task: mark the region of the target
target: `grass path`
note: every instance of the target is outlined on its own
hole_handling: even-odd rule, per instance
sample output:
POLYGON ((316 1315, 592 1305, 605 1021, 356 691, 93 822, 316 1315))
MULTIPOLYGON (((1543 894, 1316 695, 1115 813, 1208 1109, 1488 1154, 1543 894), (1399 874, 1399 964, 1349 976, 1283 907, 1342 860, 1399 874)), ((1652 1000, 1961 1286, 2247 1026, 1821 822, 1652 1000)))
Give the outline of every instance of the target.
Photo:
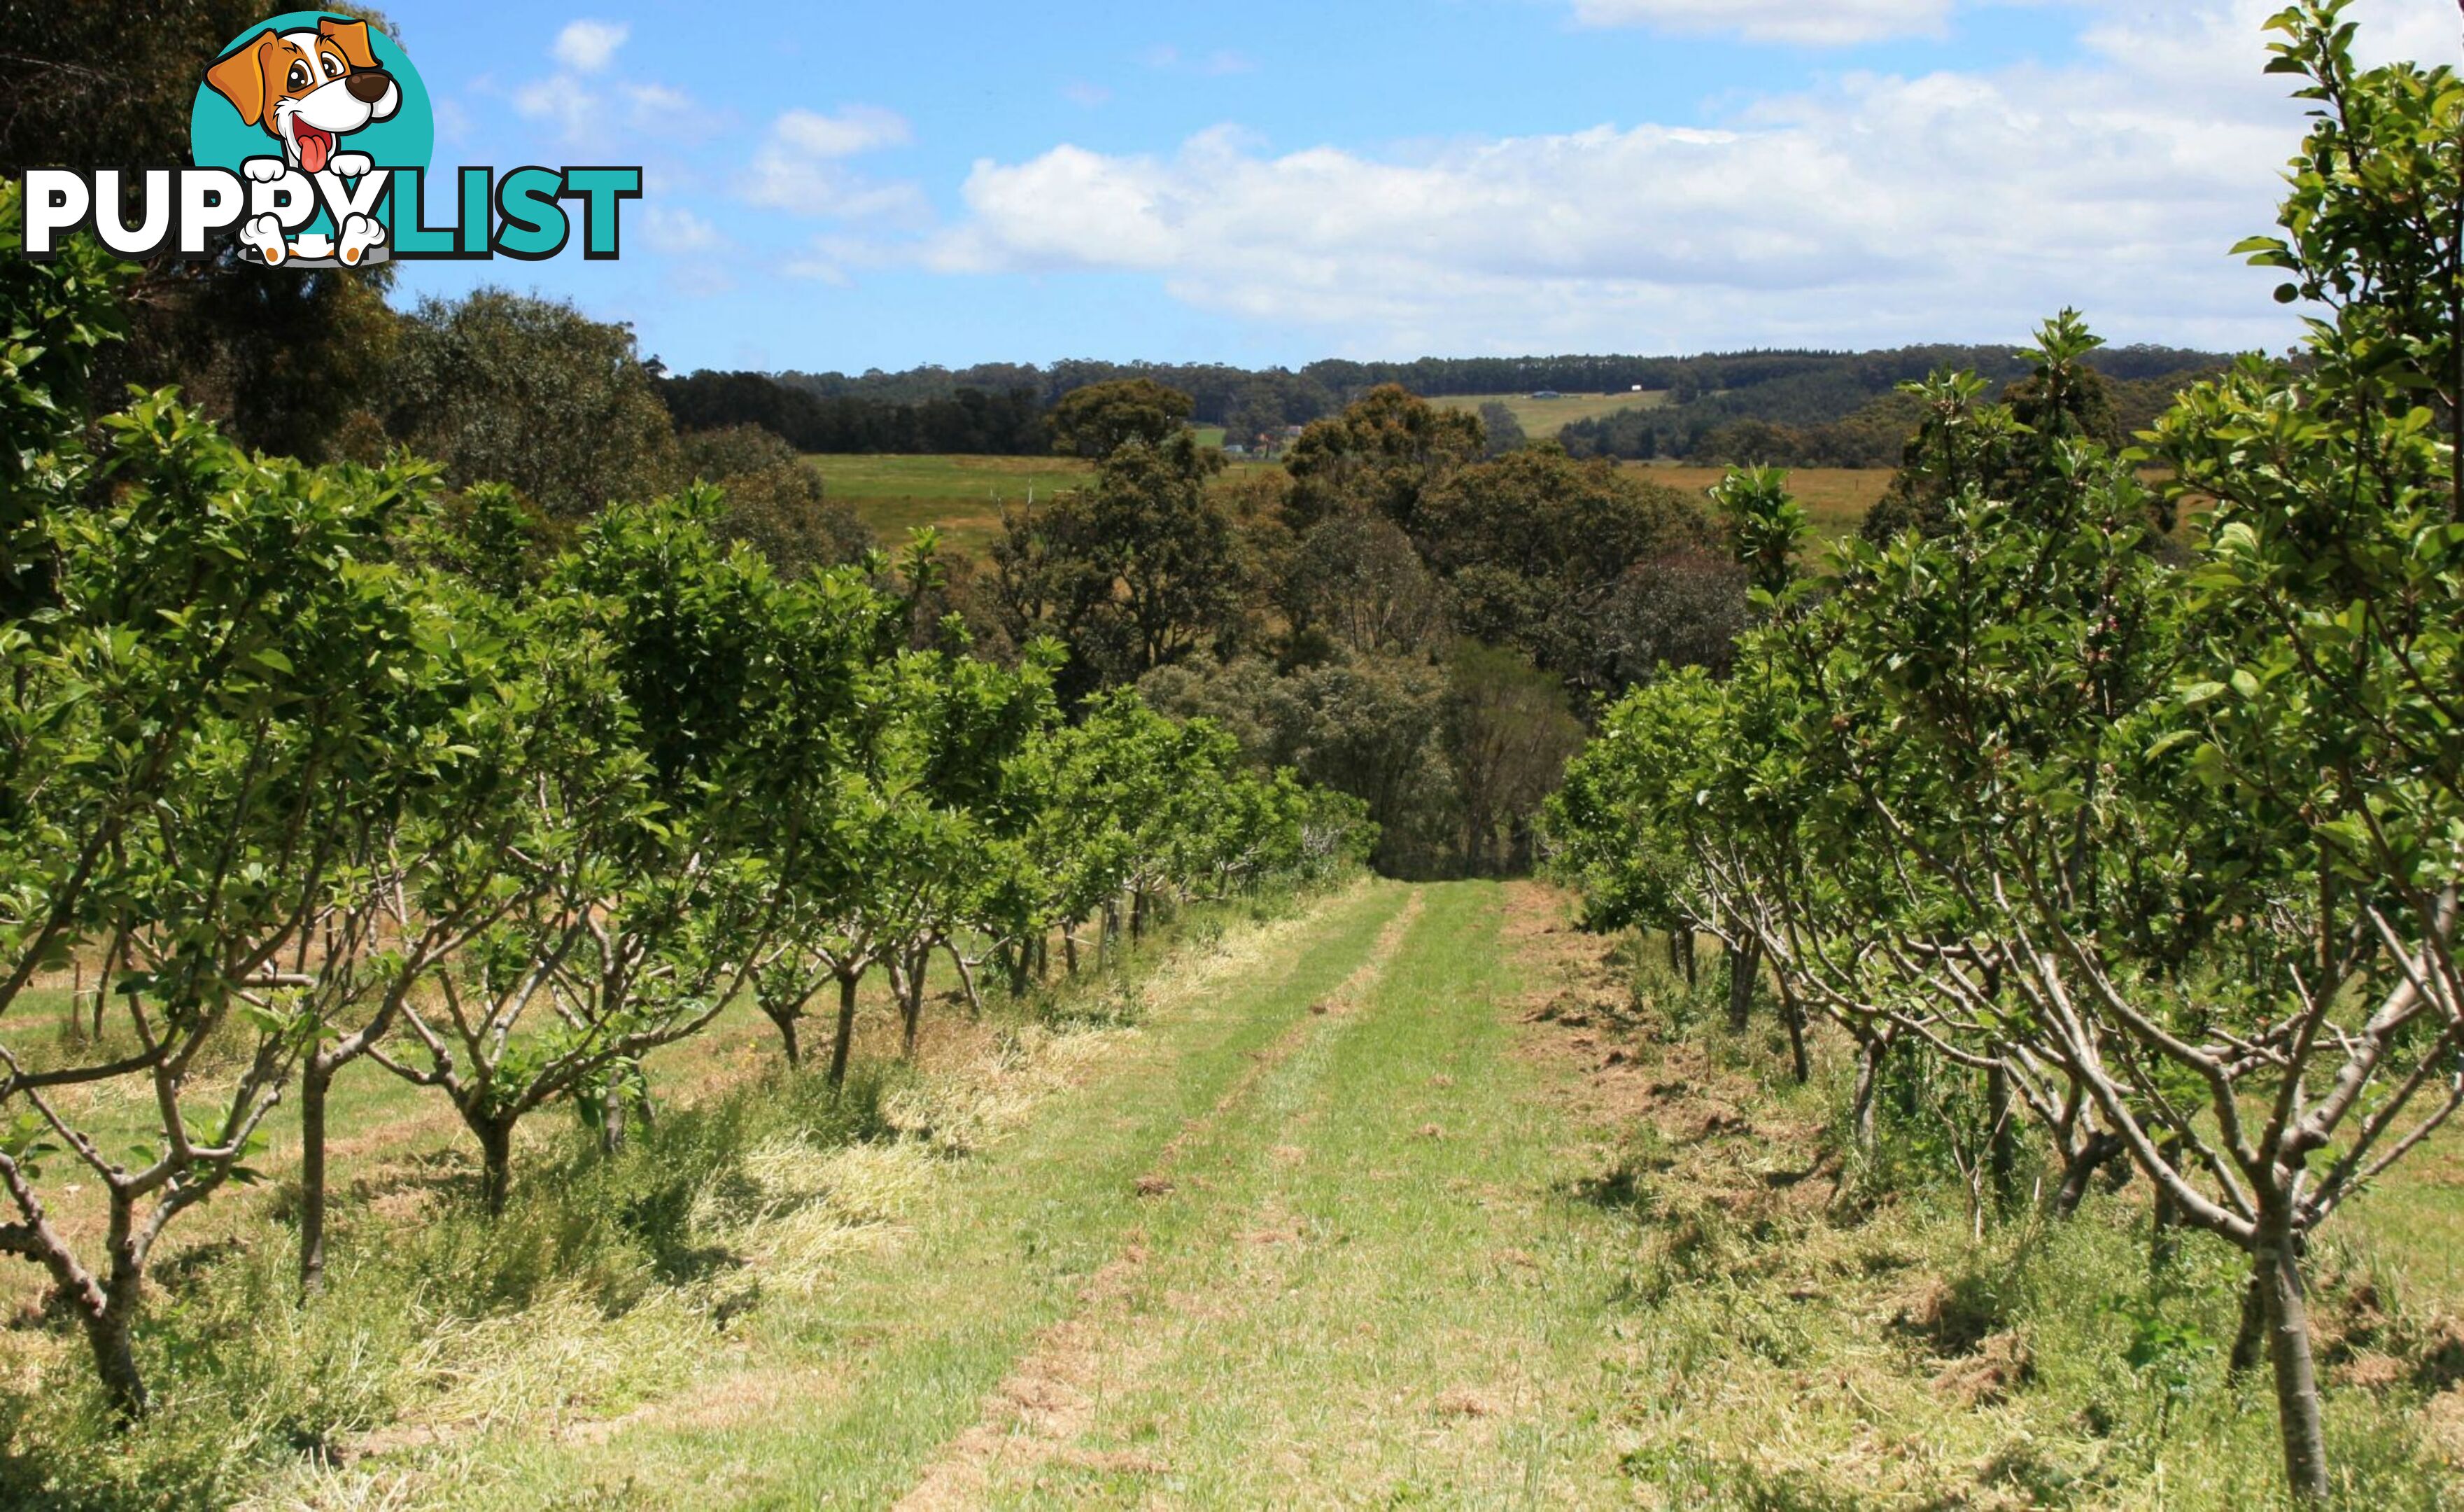
POLYGON ((810 1301, 763 1305, 747 1337, 682 1396, 565 1442, 486 1445, 488 1471, 462 1480, 462 1504, 737 1507, 1058 1505, 1092 1501, 1250 1504, 1345 1501, 1553 1504, 1617 1500, 1604 1429, 1589 1413, 1605 1331, 1596 1286, 1551 1284, 1614 1236, 1610 1219, 1552 1192, 1569 1135, 1543 1094, 1546 1074, 1510 1044, 1515 967, 1499 942, 1505 893, 1495 886, 1377 884, 1323 908, 1255 969, 1170 1011, 1015 1135, 938 1186, 901 1241, 852 1260, 838 1282, 810 1301))

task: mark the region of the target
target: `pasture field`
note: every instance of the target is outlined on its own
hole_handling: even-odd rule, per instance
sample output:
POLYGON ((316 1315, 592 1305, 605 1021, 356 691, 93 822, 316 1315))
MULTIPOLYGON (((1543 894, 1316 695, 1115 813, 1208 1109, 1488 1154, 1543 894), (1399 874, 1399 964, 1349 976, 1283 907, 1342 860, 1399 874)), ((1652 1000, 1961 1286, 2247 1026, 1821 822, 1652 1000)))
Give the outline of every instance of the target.
POLYGON ((937 525, 950 547, 980 555, 1000 534, 1001 507, 1092 483, 1095 469, 1077 458, 1029 456, 871 455, 809 456, 807 460, 823 478, 827 497, 847 502, 892 550, 914 528, 937 525))
POLYGON ((1484 404, 1504 403, 1532 440, 1553 439, 1564 426, 1579 421, 1599 418, 1623 410, 1658 408, 1667 402, 1666 390, 1600 394, 1569 393, 1553 399, 1535 399, 1521 393, 1433 397, 1428 402, 1441 408, 1476 413, 1484 404))
MULTIPOLYGON (((183 1238, 153 1347, 184 1352, 199 1383, 119 1448, 25 1505, 343 1508, 1301 1505, 2233 1508, 2274 1505, 2277 1462, 2264 1380, 2226 1381, 2217 1359, 2235 1301, 2233 1264, 2195 1235, 2151 1275, 2143 1182, 2096 1196, 2070 1224, 2020 1220, 1975 1238, 1952 1191, 1909 1173, 1847 1169, 1835 1138, 1851 1057, 1824 1035, 1812 1085, 1790 1085, 1775 1022, 1732 1034, 1714 1001, 1650 968, 1658 950, 1573 932, 1568 896, 1538 884, 1360 882, 1295 903, 1194 915, 1113 973, 974 1019, 940 1002, 918 1068, 896 1068, 888 1002, 869 998, 861 1075, 842 1103, 781 1068, 765 1024, 749 1013, 653 1063, 667 1110, 640 1152, 609 1165, 542 1117, 511 1211, 494 1231, 470 1212, 468 1139, 407 1087, 354 1067, 334 1301, 302 1307, 279 1292, 288 1137, 267 1152, 269 1183, 183 1238), (147 1460, 237 1416, 179 1482, 146 1481, 147 1460), (475 1285, 477 1313, 439 1308, 475 1285)), ((2464 1492, 2464 1393, 2442 1342, 2464 1336, 2464 1281, 2453 1259, 2464 1143, 2453 1138, 2362 1204, 2318 1265, 2329 1430, 2349 1507, 2436 1507, 2464 1492)), ((31 1494, 27 1475, 72 1406, 33 1385, 61 1335, 0 1332, 0 1500, 31 1494)))
MULTIPOLYGON (((1820 542, 1855 534, 1895 476, 1890 469, 1799 468, 1789 470, 1790 485, 1813 520, 1815 541, 1820 542)), ((1722 481, 1728 469, 1650 461, 1620 464, 1637 469, 1650 480, 1698 495, 1722 481)))
MULTIPOLYGON (((1070 457, 951 455, 825 455, 807 456, 806 461, 822 476, 828 498, 848 502, 889 547, 894 549, 913 527, 937 526, 948 547, 981 556, 1000 536, 1002 505, 1018 505, 1066 490, 1090 486, 1096 478, 1092 464, 1070 457)), ((1228 479, 1275 463, 1233 463, 1222 476, 1228 479)))

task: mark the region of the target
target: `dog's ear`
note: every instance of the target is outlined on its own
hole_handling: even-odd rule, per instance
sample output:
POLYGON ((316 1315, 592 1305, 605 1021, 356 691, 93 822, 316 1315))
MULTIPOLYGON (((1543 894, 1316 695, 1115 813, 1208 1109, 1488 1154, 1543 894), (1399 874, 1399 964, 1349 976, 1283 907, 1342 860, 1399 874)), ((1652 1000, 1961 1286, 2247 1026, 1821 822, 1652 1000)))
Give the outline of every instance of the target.
POLYGON ((258 125, 265 116, 267 82, 263 59, 264 49, 275 41, 275 33, 271 30, 261 33, 229 56, 209 66, 205 77, 209 85, 231 102, 247 125, 258 125))
POLYGON ((378 66, 369 42, 369 29, 364 22, 321 18, 319 24, 319 34, 339 45, 353 68, 373 69, 378 66))

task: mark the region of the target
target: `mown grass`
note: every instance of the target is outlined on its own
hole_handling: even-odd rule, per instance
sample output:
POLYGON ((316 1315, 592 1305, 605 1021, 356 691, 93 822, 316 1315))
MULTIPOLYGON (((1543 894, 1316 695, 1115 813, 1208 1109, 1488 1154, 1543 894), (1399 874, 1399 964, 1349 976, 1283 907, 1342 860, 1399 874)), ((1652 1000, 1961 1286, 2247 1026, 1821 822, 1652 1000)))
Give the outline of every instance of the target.
MULTIPOLYGON (((2178 1234, 2161 1256, 2152 1243, 2144 1181, 2100 1190, 2067 1222, 2044 1214, 2028 1182, 1979 1237, 1926 1101, 1903 1087, 1885 1098, 1878 1158, 1847 1153, 1847 1057, 1826 1041, 1812 1086, 1792 1085, 1775 1026, 1732 1037, 1718 1022, 1722 983, 1691 994, 1664 971, 1642 966, 1634 1017, 1617 1037, 1654 1093, 1626 1120, 1590 1192, 1632 1222, 1639 1242, 1613 1306, 1633 1342, 1617 1412, 1633 1434, 1624 1468, 1666 1505, 2243 1508, 2284 1504, 2272 1387, 2265 1372, 2229 1380, 2225 1358, 2237 1323, 2244 1261, 2204 1235, 2178 1234)), ((2454 1504, 2464 1352, 2456 1347, 2452 1302, 2359 1210, 2312 1246, 2317 1339, 2329 1374, 2326 1414, 2338 1506, 2426 1508, 2454 1504)))
POLYGON ((489 1447, 505 1479, 483 1484, 475 1476, 443 1497, 444 1504, 526 1508, 561 1490, 589 1485, 627 1505, 788 1507, 887 1504, 968 1424, 1038 1333, 1072 1314, 1092 1276, 1120 1254, 1151 1212, 1135 1182, 1169 1138, 1219 1101, 1258 1053, 1354 966, 1402 901, 1399 888, 1376 887, 1274 935, 1263 951, 1227 941, 1231 969, 1197 997, 1172 995, 1149 1027, 1116 1046, 1074 1095, 1059 1101, 992 1158, 957 1171, 909 1221, 894 1245, 853 1262, 809 1298, 766 1308, 746 1321, 740 1348, 696 1400, 719 1405, 758 1392, 759 1411, 693 1410, 649 1419, 587 1450, 530 1438, 489 1447))
POLYGON ((952 548, 980 555, 1000 534, 1002 508, 1092 483, 1093 468, 1072 457, 932 456, 825 456, 806 458, 823 478, 827 497, 847 502, 893 549, 914 527, 936 526, 952 548))
POLYGON ((1519 966, 1498 946, 1503 890, 1489 883, 1435 888, 1382 972, 1329 1004, 1247 1101, 1185 1154, 1186 1180, 1156 1207, 1132 1298, 1085 1346, 1107 1364, 1100 1396, 1070 1439, 1043 1456, 1008 1455, 988 1479, 991 1505, 1593 1505, 1624 1501, 1600 1371, 1617 1347, 1599 1288, 1623 1248, 1621 1225, 1558 1191, 1566 1129, 1539 1067, 1517 1053, 1508 1005, 1525 984, 1519 966))
MULTIPOLYGON (((2025 1179, 1979 1237, 1923 1086, 1891 1084, 1876 1158, 1850 1152, 1844 1047, 1818 1036, 1815 1081, 1795 1087, 1767 1006, 1742 1036, 1723 1028, 1717 969, 1689 991, 1645 952, 1571 934, 1560 897, 1534 885, 1372 883, 1307 906, 1193 914, 1111 976, 959 1023, 919 1071, 874 1056, 845 1098, 779 1066, 753 1034, 664 1067, 661 1117, 611 1161, 567 1118, 538 1125, 507 1217, 481 1218, 451 1132, 411 1120, 356 1153, 328 1297, 298 1304, 279 1189, 185 1241, 151 1299, 142 1344, 161 1410, 134 1432, 114 1431, 56 1320, 22 1316, 0 1375, 0 1506, 803 1507, 828 1505, 1287 1505, 2235 1508, 2278 1505, 2279 1460, 2268 1381, 2226 1378, 2241 1262, 2198 1234, 2153 1249, 2142 1182, 2097 1191, 2069 1222, 2043 1215, 2025 1179)), ((2340 1506, 2435 1508, 2464 1493, 2464 1300, 2453 1247, 2460 1141, 2449 1141, 2343 1217, 2310 1255, 2340 1506)))
MULTIPOLYGON (((1270 901, 1193 912, 1105 976, 1089 976, 967 1024, 944 1005, 924 1071, 891 1063, 877 1032, 847 1095, 779 1064, 765 1022, 747 1015, 725 1034, 671 1049, 652 1069, 660 1115, 610 1161, 569 1115, 543 1111, 519 1148, 513 1209, 496 1223, 479 1214, 464 1140, 380 1075, 337 1088, 339 1209, 327 1295, 304 1306, 295 1297, 288 1190, 232 1193, 182 1223, 150 1293, 139 1338, 157 1410, 125 1434, 110 1425, 75 1334, 41 1310, 32 1285, 0 1354, 0 1505, 75 1508, 422 1505, 479 1496, 513 1475, 505 1446, 575 1434, 682 1390, 759 1339, 834 1326, 813 1300, 826 1279, 883 1237, 927 1190, 1057 1090, 1139 1010, 1147 982, 1181 946, 1217 942, 1283 907, 1270 901), (769 1316, 800 1301, 795 1323, 769 1316)), ((296 1152, 275 1149, 265 1162, 279 1179, 296 1152)), ((499 1504, 552 1505, 547 1490, 499 1504)))

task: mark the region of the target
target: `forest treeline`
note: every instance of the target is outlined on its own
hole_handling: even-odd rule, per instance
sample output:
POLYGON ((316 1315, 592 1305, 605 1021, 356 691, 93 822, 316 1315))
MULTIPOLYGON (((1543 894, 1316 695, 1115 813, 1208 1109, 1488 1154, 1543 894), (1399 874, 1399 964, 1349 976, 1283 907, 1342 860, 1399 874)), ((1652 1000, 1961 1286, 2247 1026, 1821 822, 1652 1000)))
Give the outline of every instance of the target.
MULTIPOLYGON (((1145 380, 1191 396, 1194 423, 1225 428, 1227 440, 1247 444, 1334 414, 1379 387, 1392 386, 1427 397, 1549 392, 1634 396, 1634 408, 1566 427, 1559 437, 1575 455, 1724 462, 1759 448, 1753 460, 1779 465, 1895 467, 1906 426, 1897 425, 1896 386, 1946 367, 1966 367, 1998 383, 2017 382, 2026 370, 2008 347, 1930 345, 1863 353, 1772 351, 1678 357, 1430 358, 1409 363, 1319 362, 1298 369, 1068 361, 1046 366, 1001 364, 859 375, 700 371, 661 377, 660 391, 684 427, 761 424, 807 452, 1041 454, 1047 444, 1037 419, 1068 393, 1094 385, 1145 380)), ((2151 418, 2189 379, 2221 367, 2223 356, 2158 345, 2101 351, 2094 367, 2110 382, 2125 418, 2151 418)))
POLYGON ((2003 403, 1988 375, 1947 368, 1921 381, 1892 522, 1806 561, 1807 521, 1778 469, 1738 469, 1716 493, 1734 556, 1753 576, 1752 614, 1726 678, 1672 671, 1615 703, 1548 813, 1557 864, 1584 884, 1595 925, 1652 929, 1689 978, 1697 940, 1718 940, 1732 1026, 1768 998, 1804 1082, 1809 1029, 1827 1022, 1857 1055, 1839 1136, 1857 1162, 1920 1162, 1954 1172, 1974 1228, 2079 1223, 2094 1187, 2144 1179, 2153 1197, 2126 1211, 2149 1256, 2134 1363, 2163 1361, 2181 1392, 2234 1393, 2262 1369, 2272 1376, 2287 1491, 2297 1503, 2392 1504, 2351 1478, 2381 1447, 2337 1443, 2309 1295, 2345 1209, 2431 1144, 2464 1104, 2464 84, 2448 66, 2357 67, 2347 0, 2311 0, 2270 19, 2272 64, 2314 107, 2275 233, 2234 249, 2316 314, 2297 357, 2247 359, 2187 390, 2123 450, 2085 322, 2069 310, 2048 322, 2003 403), (2194 500, 2208 512, 2186 550, 2168 526, 2194 500), (2191 1319, 2239 1315, 2216 1337, 2191 1319))

